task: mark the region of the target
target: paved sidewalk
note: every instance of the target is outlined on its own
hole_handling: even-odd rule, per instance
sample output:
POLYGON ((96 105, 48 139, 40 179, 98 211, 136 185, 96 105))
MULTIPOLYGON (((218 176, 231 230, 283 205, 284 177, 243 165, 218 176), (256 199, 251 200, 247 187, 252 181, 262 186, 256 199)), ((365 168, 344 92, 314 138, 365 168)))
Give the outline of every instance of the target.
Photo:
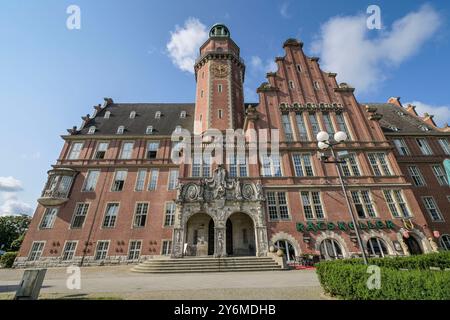
MULTIPOLYGON (((261 299, 326 299, 323 295, 315 271, 309 270, 276 271, 262 272, 231 272, 209 273, 173 274, 141 274, 130 272, 131 266, 117 266, 113 267, 85 267, 81 269, 81 290, 71 290, 66 287, 66 282, 68 275, 65 268, 52 268, 47 270, 40 298, 104 298, 133 299, 261 299)), ((12 297, 23 274, 23 270, 9 269, 0 269, 0 299, 7 299, 12 297)))

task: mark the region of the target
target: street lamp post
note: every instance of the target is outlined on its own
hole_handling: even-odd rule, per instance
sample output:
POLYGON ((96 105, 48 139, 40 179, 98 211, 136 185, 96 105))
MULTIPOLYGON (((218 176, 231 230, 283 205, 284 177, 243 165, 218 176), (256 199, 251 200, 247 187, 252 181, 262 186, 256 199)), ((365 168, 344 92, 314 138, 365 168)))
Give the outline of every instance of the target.
POLYGON ((335 161, 325 161, 331 163, 335 163, 337 168, 338 175, 342 191, 344 195, 348 209, 350 213, 356 234, 357 238, 358 244, 362 253, 364 264, 368 264, 367 256, 365 252, 358 225, 353 211, 353 208, 348 197, 345 185, 343 179, 340 165, 339 164, 345 161, 340 161, 338 156, 332 147, 341 143, 347 139, 347 135, 345 132, 339 131, 334 134, 334 139, 335 143, 329 142, 330 138, 328 132, 322 131, 317 134, 318 146, 320 150, 324 150, 329 148, 331 150, 331 154, 335 161))

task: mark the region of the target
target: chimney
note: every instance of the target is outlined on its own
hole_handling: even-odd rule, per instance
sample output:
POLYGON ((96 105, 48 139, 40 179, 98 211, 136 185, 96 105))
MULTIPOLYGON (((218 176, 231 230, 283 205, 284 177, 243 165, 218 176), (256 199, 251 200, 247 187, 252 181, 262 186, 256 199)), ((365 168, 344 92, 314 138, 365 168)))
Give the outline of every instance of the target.
POLYGON ((390 99, 389 97, 388 103, 394 104, 400 107, 402 107, 400 100, 400 97, 391 97, 390 99))
POLYGON ((406 108, 405 108, 407 112, 413 115, 418 116, 418 115, 415 109, 416 109, 416 106, 409 104, 408 104, 406 108))
POLYGON ((434 115, 431 115, 427 113, 424 113, 424 115, 422 119, 424 122, 435 127, 437 127, 437 126, 433 119, 434 115))

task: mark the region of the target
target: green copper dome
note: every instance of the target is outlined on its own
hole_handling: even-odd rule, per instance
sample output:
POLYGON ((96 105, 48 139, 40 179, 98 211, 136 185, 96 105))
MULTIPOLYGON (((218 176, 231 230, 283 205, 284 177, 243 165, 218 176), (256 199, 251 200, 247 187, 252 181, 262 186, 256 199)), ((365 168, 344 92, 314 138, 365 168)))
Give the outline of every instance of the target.
POLYGON ((230 33, 229 30, 224 24, 220 23, 215 23, 210 30, 209 35, 209 37, 225 37, 229 38, 230 37, 230 33))

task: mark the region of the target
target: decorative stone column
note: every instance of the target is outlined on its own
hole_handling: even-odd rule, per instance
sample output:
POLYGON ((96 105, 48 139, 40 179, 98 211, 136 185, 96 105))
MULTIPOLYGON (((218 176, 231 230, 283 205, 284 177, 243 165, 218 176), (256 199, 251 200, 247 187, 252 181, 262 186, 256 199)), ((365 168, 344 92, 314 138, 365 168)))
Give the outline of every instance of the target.
POLYGON ((173 231, 172 252, 171 257, 174 258, 181 258, 183 257, 184 239, 184 228, 174 228, 173 231))
POLYGON ((266 256, 268 251, 268 249, 267 228, 264 226, 259 226, 255 228, 256 230, 256 256, 266 256))
POLYGON ((220 227, 216 227, 214 228, 215 234, 215 244, 214 257, 225 257, 226 255, 226 228, 220 227))

